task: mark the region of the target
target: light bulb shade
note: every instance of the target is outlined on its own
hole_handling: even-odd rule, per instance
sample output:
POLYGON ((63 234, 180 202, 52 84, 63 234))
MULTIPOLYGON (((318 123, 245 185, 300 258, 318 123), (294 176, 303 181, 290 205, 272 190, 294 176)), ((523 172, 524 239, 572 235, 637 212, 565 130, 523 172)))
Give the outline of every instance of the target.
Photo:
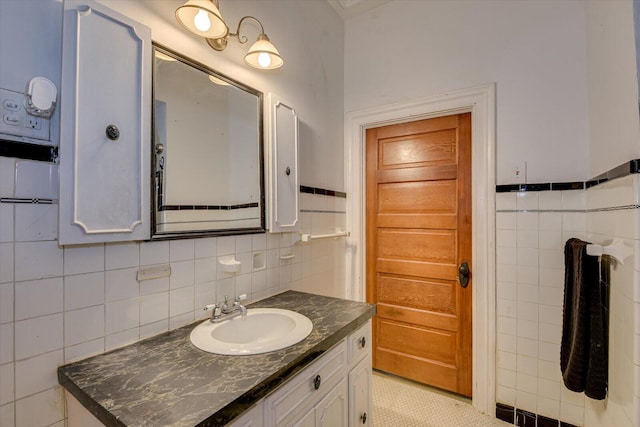
POLYGON ((188 30, 193 33, 206 38, 221 38, 227 36, 229 30, 220 13, 217 6, 210 0, 188 0, 185 4, 177 9, 175 13, 177 21, 188 30))
POLYGON ((265 34, 261 34, 256 42, 251 46, 244 59, 247 64, 255 68, 264 69, 275 69, 281 67, 284 62, 278 51, 265 34))

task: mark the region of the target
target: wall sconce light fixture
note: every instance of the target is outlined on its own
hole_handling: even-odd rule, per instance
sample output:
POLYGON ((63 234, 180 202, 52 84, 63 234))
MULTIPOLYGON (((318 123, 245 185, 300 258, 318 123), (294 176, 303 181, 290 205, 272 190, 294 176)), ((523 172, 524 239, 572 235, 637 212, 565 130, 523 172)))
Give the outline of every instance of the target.
POLYGON ((252 19, 260 25, 261 32, 257 40, 249 49, 243 60, 250 66, 261 69, 275 69, 281 67, 284 62, 278 51, 268 38, 260 21, 252 16, 245 16, 239 20, 236 33, 230 33, 227 25, 221 15, 219 9, 218 0, 189 0, 176 10, 176 20, 189 31, 205 38, 210 47, 220 52, 226 48, 229 37, 236 37, 242 45, 248 41, 247 37, 240 35, 240 29, 243 22, 247 19, 252 19))

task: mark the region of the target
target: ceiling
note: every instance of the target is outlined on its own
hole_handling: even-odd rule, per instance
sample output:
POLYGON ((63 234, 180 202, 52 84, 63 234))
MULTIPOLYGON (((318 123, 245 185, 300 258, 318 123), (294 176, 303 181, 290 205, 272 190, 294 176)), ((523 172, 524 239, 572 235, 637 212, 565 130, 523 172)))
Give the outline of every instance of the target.
POLYGON ((331 5, 342 18, 344 19, 359 15, 394 0, 327 0, 331 5))

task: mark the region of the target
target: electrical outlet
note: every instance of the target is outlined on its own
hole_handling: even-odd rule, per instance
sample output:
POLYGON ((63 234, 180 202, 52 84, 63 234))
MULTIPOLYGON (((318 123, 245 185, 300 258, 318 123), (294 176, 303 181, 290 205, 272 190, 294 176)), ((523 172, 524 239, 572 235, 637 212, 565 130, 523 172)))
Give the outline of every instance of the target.
POLYGON ((34 129, 38 130, 42 128, 42 119, 38 117, 27 115, 25 122, 25 127, 26 127, 30 129, 34 129))
POLYGON ((511 179, 512 179, 514 184, 522 184, 526 183, 527 167, 526 162, 520 162, 512 167, 511 179))
POLYGON ((0 88, 0 139, 4 139, 42 144, 51 142, 50 135, 50 119, 34 116, 28 113, 26 109, 23 105, 25 95, 22 93, 0 88))

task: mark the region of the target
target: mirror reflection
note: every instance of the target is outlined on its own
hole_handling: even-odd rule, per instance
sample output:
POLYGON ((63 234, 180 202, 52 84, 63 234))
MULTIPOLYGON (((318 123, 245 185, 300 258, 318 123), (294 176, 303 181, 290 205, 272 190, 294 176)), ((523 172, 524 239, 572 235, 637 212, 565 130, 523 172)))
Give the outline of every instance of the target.
POLYGON ((264 232, 263 138, 262 129, 262 94, 257 91, 156 44, 154 48, 154 74, 153 145, 154 155, 153 238, 190 237, 198 235, 236 234, 264 232))

